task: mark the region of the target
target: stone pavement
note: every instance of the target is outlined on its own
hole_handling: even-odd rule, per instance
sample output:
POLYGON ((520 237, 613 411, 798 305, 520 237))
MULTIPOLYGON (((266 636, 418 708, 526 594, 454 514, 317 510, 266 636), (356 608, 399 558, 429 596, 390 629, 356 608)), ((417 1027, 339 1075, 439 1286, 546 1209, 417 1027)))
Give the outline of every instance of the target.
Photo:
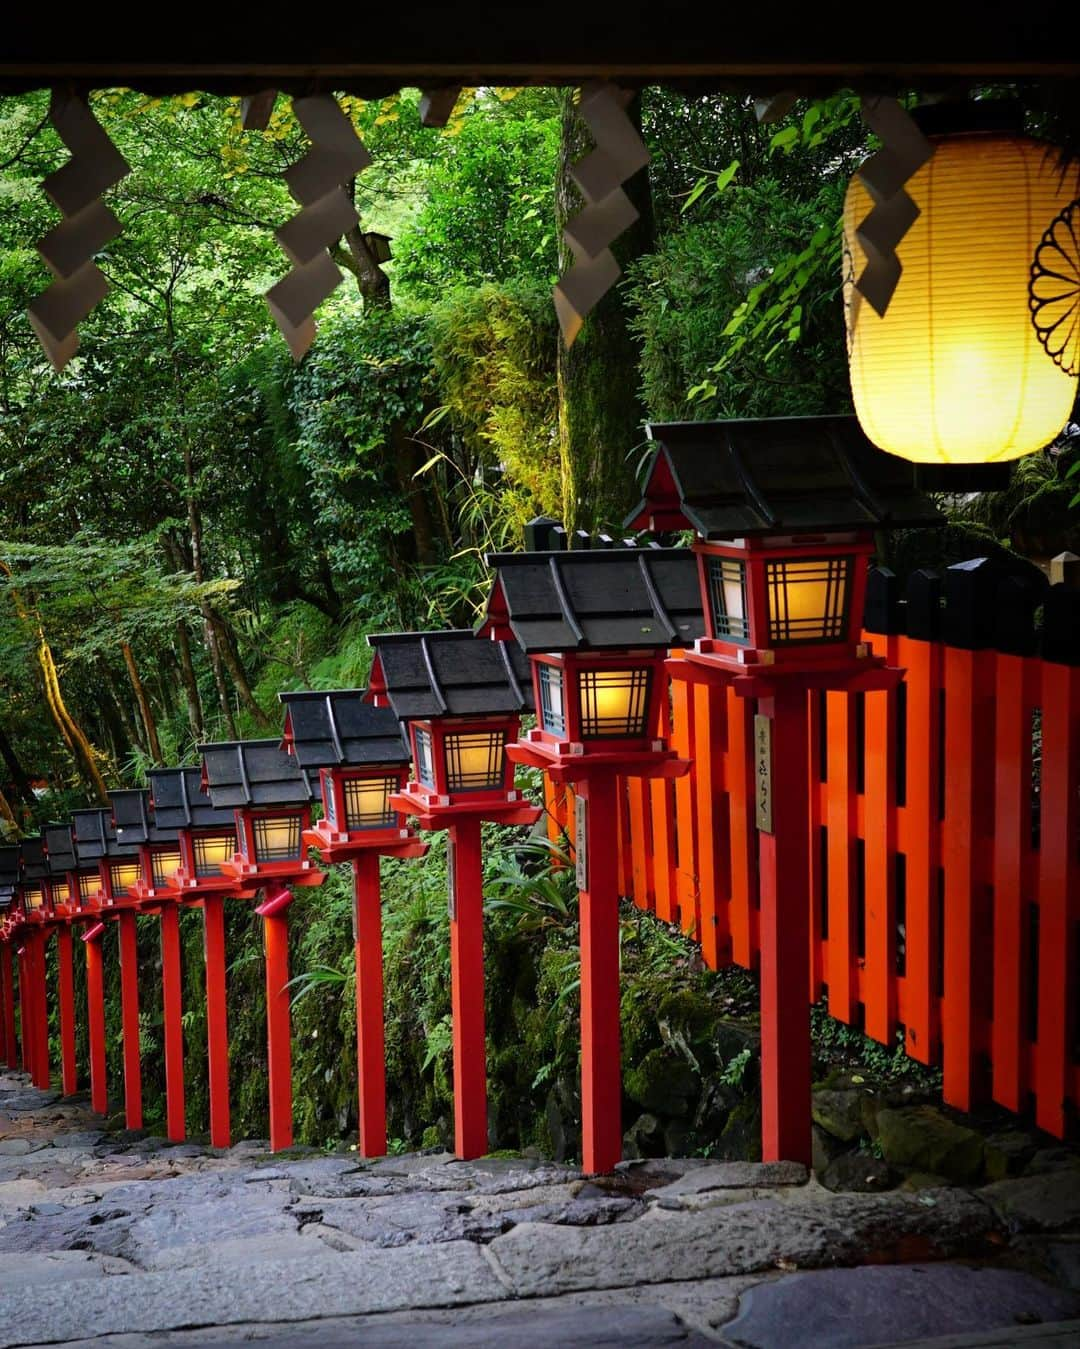
POLYGON ((975 1190, 948 1188, 878 1194, 831 1194, 797 1166, 677 1160, 626 1164, 615 1176, 588 1181, 566 1166, 504 1157, 463 1164, 445 1154, 405 1156, 366 1164, 349 1152, 271 1156, 264 1143, 241 1143, 227 1152, 103 1129, 84 1104, 34 1091, 20 1075, 0 1076, 0 1347, 42 1344, 230 1348, 255 1341, 280 1349, 329 1349, 357 1343, 376 1348, 617 1346, 621 1349, 716 1345, 816 1349, 941 1341, 948 1346, 1006 1344, 1062 1349, 1080 1339, 1080 1295, 1080 1166, 975 1190))

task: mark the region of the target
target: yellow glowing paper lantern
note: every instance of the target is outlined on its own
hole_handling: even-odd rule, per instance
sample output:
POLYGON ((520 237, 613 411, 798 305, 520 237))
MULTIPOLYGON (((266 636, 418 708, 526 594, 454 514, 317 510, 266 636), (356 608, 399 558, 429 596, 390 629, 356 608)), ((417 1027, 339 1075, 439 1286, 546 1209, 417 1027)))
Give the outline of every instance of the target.
POLYGON ((874 204, 858 176, 848 188, 844 214, 844 278, 851 384, 857 418, 869 438, 883 449, 919 463, 968 463, 1010 460, 1043 447, 1059 433, 1072 412, 1080 373, 1080 175, 1075 166, 1063 171, 1055 148, 1020 135, 995 131, 931 136, 935 154, 905 184, 921 212, 896 249, 903 272, 883 318, 855 292, 853 282, 867 262, 855 232, 874 204))

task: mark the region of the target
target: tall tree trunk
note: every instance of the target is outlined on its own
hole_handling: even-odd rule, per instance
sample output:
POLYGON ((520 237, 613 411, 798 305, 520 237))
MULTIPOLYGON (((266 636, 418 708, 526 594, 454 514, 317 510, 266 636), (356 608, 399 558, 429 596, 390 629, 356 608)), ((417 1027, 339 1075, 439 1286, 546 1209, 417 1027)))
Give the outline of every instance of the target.
POLYGON ((29 778, 24 769, 4 728, 0 726, 0 753, 17 794, 31 808, 36 802, 29 778))
POLYGON ((186 622, 182 618, 176 625, 176 634, 181 676, 187 703, 189 722, 194 737, 197 743, 205 741, 204 719, 197 679, 195 674, 186 622))
MULTIPOLYGON (((34 630, 37 647, 37 658, 42 677, 46 703, 63 741, 81 766, 88 784, 95 795, 103 803, 107 802, 107 790, 97 762, 96 754, 86 735, 67 709, 61 691, 54 658, 38 613, 27 609, 18 590, 11 586, 10 592, 19 620, 34 630)), ((11 582, 12 574, 7 564, 0 559, 0 570, 11 582)))
POLYGON ((130 646, 127 642, 121 641, 120 646, 146 736, 148 751, 153 763, 159 767, 164 764, 154 716, 130 646))
POLYGON ((235 644, 231 630, 220 614, 215 614, 214 618, 221 654, 241 701, 254 718, 258 725, 269 728, 273 723, 259 705, 253 694, 235 644))
MULTIPOLYGON (((629 313, 622 286, 615 285, 588 316, 574 345, 567 350, 560 339, 558 362, 559 423, 564 523, 569 531, 579 528, 592 532, 604 526, 619 526, 636 498, 634 475, 628 456, 643 439, 644 410, 638 396, 638 350, 629 330, 629 313)), ((572 90, 563 94, 561 143, 556 184, 556 219, 560 248, 560 273, 571 265, 572 256, 562 240, 563 226, 585 205, 568 172, 573 164, 593 147, 589 133, 578 114, 572 90)), ((629 262, 653 248, 654 224, 648 170, 643 168, 622 186, 639 212, 639 219, 612 244, 612 251, 623 270, 629 262)), ((640 97, 628 104, 627 114, 640 131, 640 97)))
POLYGON ((15 838, 22 832, 21 827, 14 814, 10 804, 2 790, 0 790, 0 817, 8 827, 6 832, 8 838, 15 838))
POLYGON ((59 679, 50 645, 39 628, 38 659, 45 685, 47 703, 62 736, 81 764, 87 781, 98 800, 103 804, 107 803, 108 792, 99 768, 96 754, 86 735, 67 709, 59 684, 59 679))
POLYGON ((422 565, 434 565, 439 561, 440 553, 437 545, 436 528, 425 486, 422 481, 414 476, 424 463, 421 448, 406 432, 403 423, 397 422, 392 435, 392 458, 395 465, 400 489, 405 497, 412 520, 417 559, 422 565))
POLYGON ((106 702, 110 705, 115 718, 118 719, 121 733, 120 738, 127 750, 138 749, 148 753, 149 749, 141 725, 132 714, 123 690, 119 686, 111 668, 103 662, 101 669, 102 682, 110 697, 106 702))

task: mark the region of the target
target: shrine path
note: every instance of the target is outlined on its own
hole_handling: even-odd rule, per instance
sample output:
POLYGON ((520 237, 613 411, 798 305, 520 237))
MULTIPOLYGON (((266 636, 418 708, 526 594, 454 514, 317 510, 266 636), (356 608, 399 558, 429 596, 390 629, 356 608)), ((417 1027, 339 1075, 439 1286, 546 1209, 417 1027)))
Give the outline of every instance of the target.
POLYGON ((808 1349, 891 1344, 1065 1346, 1080 1343, 1080 1248, 1080 1167, 1064 1170, 1003 1208, 978 1192, 955 1188, 869 1195, 831 1195, 795 1165, 662 1160, 628 1164, 596 1183, 561 1165, 501 1158, 462 1164, 446 1154, 412 1155, 363 1164, 353 1152, 270 1155, 265 1144, 246 1142, 224 1151, 104 1130, 85 1104, 34 1090, 21 1075, 0 1076, 0 1348, 37 1344, 220 1347, 265 1341, 272 1349, 329 1349, 333 1346, 499 1349, 732 1345, 808 1349))

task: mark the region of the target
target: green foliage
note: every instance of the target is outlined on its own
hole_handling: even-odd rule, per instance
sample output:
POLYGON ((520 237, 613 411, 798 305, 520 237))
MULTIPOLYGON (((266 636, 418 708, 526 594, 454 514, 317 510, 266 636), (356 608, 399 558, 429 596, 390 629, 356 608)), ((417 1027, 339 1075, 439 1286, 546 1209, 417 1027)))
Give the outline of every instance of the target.
POLYGON ((766 179, 750 187, 728 187, 722 219, 688 225, 631 268, 629 286, 634 311, 633 328, 643 345, 640 365, 642 396, 650 415, 660 420, 796 414, 839 410, 849 399, 838 293, 840 285, 839 258, 832 223, 839 213, 840 186, 826 187, 809 203, 792 203, 776 181, 766 179), (836 251, 834 275, 829 272, 830 249, 836 251), (787 303, 797 291, 802 297, 798 306, 787 303))
POLYGON ((556 328, 548 287, 514 282, 458 291, 433 309, 430 322, 434 366, 441 396, 455 428, 467 437, 482 462, 506 476, 498 507, 520 538, 520 526, 538 512, 559 515, 561 490, 558 448, 555 356, 556 328))
POLYGON ((558 119, 554 94, 544 90, 526 90, 509 102, 501 102, 496 94, 482 91, 443 140, 439 158, 422 166, 423 203, 395 241, 393 269, 394 284, 409 295, 434 300, 453 287, 517 280, 554 281, 556 269, 555 239, 549 204, 558 144, 558 119))

